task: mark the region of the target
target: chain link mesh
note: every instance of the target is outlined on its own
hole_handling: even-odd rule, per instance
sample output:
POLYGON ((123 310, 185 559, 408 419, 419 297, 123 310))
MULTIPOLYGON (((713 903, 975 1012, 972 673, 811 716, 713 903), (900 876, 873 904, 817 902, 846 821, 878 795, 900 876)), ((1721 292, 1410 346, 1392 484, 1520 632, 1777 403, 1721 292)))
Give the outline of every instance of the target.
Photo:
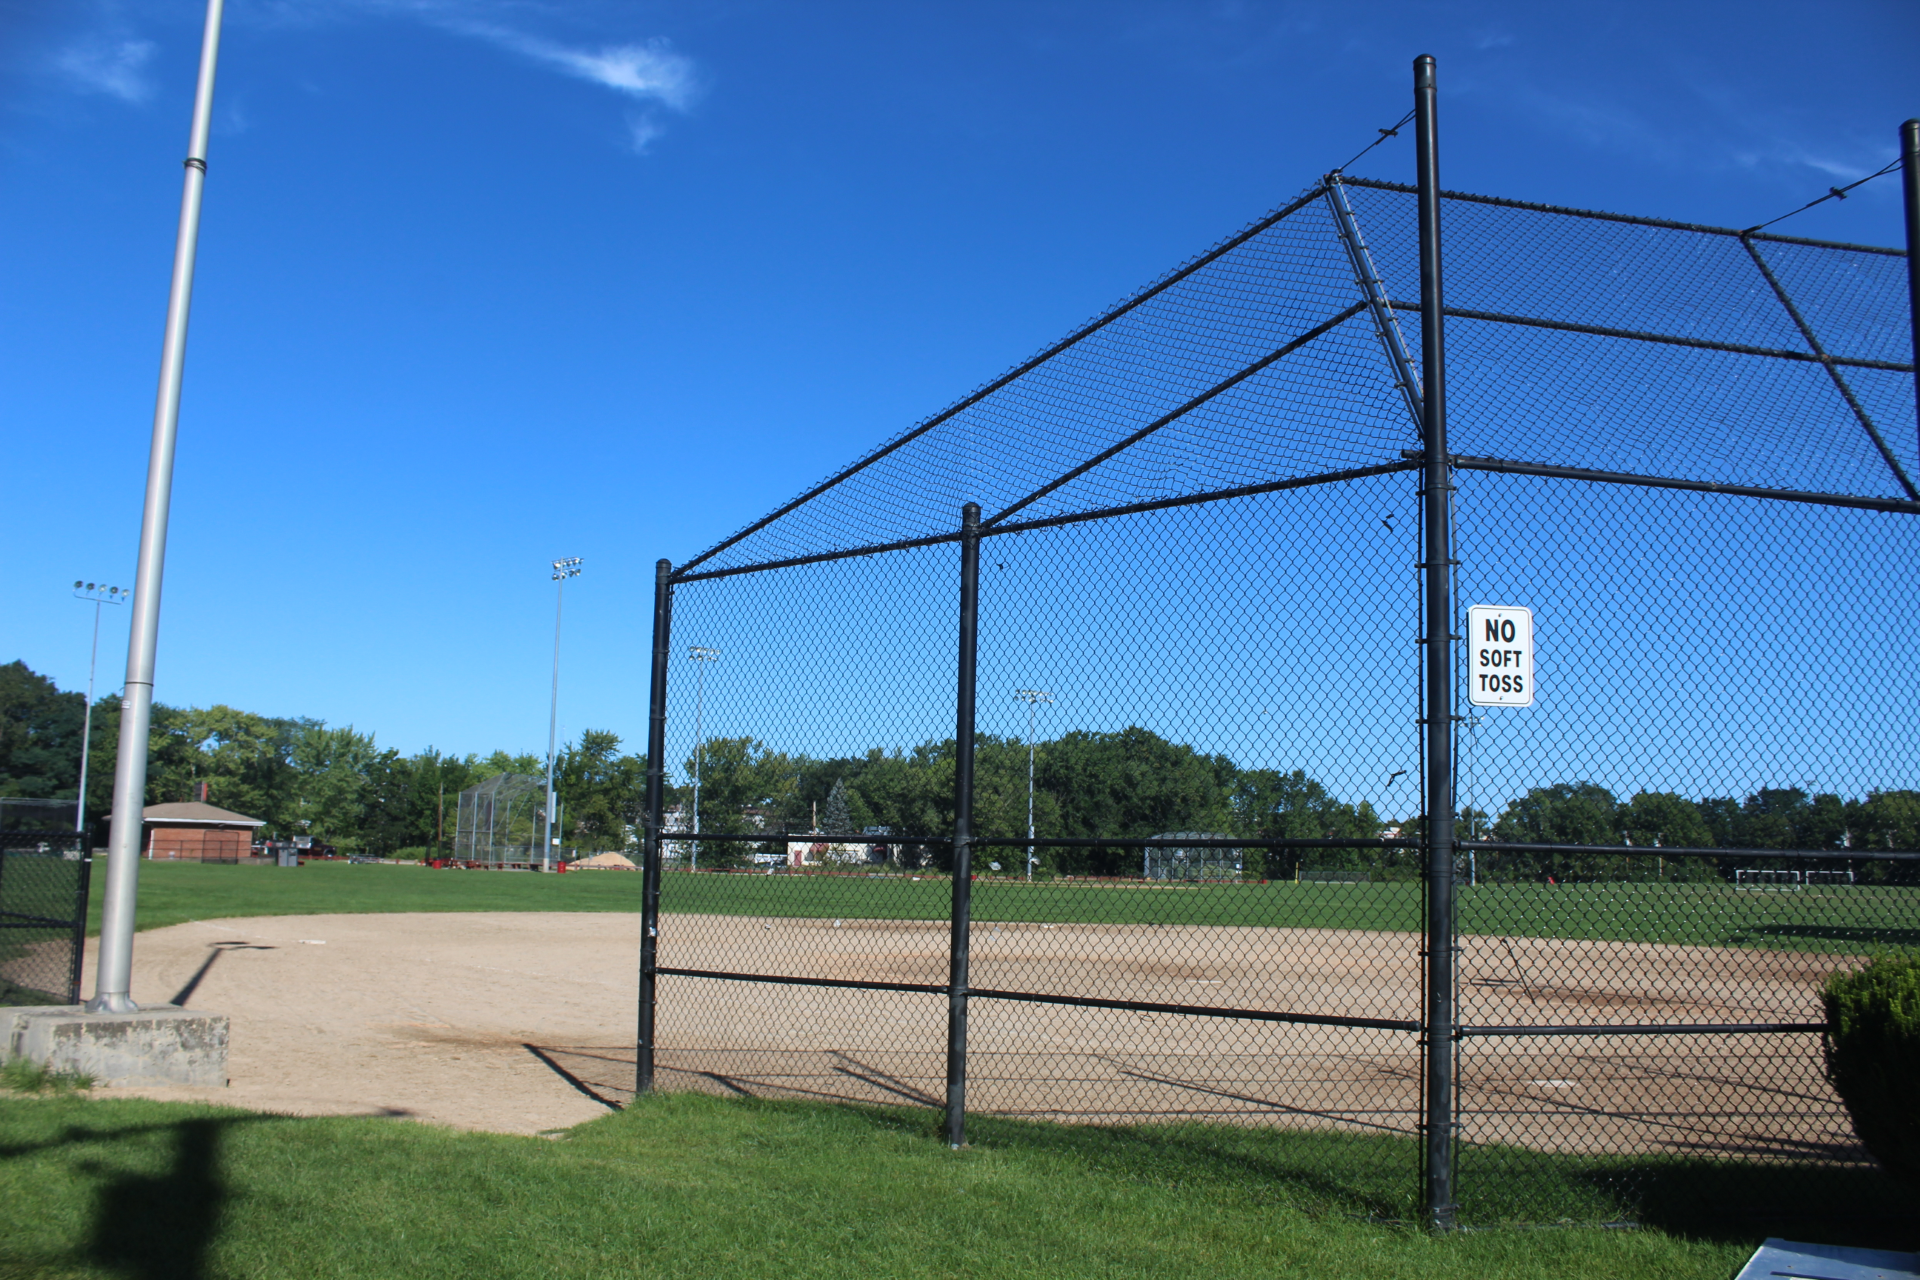
POLYGON ((66 1005, 77 1001, 90 859, 81 837, 73 833, 0 832, 0 1005, 66 1005))
POLYGON ((1914 776, 1920 634, 1908 568, 1920 550, 1916 440, 1902 254, 1457 195, 1443 200, 1454 482, 1450 555, 1422 551, 1415 353, 1421 341, 1414 193, 1397 185, 1346 178, 1314 189, 675 573, 659 950, 657 1063, 662 1086, 937 1107, 946 1104, 952 943, 965 939, 968 1106, 1004 1114, 1109 1124, 1260 1124, 1330 1140, 1297 1153, 1331 1187, 1404 1171, 1405 1209, 1417 1202, 1426 1043, 1453 1046, 1461 1208, 1467 1219, 1620 1218, 1724 1168, 1864 1168, 1868 1162, 1821 1071, 1819 985, 1829 972, 1920 941, 1920 788, 1914 776), (1425 934, 1422 562, 1450 560, 1463 658, 1468 605, 1528 606, 1538 621, 1535 704, 1473 708, 1461 676, 1453 784, 1460 810, 1453 933, 1425 934), (960 506, 982 504, 970 924, 953 923, 960 506), (1427 947, 1457 947, 1456 1026, 1423 1029, 1427 947))

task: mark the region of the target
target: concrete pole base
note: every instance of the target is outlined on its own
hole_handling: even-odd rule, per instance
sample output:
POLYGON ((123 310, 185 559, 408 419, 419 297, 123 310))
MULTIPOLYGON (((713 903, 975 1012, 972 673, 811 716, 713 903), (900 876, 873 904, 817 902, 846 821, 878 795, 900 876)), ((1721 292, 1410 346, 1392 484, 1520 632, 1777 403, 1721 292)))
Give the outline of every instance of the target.
POLYGON ((0 1007, 0 1043, 9 1058, 22 1058, 52 1071, 84 1074, 100 1085, 114 1087, 185 1085, 208 1087, 226 1087, 229 1020, 225 1015, 200 1013, 165 1004, 144 1006, 131 1013, 94 1013, 81 1006, 0 1007))

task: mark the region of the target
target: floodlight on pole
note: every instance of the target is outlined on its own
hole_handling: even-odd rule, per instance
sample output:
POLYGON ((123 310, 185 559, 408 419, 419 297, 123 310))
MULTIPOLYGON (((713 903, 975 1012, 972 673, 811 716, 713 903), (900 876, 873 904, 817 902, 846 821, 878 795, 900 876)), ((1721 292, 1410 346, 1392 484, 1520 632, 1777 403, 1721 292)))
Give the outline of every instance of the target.
POLYGON ((130 630, 115 776, 107 874, 103 892, 95 994, 85 1007, 94 1013, 137 1013, 138 1007, 130 996, 133 936, 137 905, 138 862, 144 827, 143 812, 160 605, 185 356, 218 49, 224 0, 208 0, 164 333, 130 616, 130 630))
POLYGON ((132 594, 124 588, 77 580, 72 586, 75 598, 94 603, 95 609, 86 703, 83 721, 83 738, 80 757, 79 781, 76 804, 75 833, 84 833, 90 742, 91 713, 94 701, 101 605, 108 603, 125 604, 132 594))
POLYGON ((581 573, 582 558, 574 557, 552 561, 552 579, 556 584, 556 622, 553 665, 549 745, 546 761, 546 776, 542 870, 549 870, 553 837, 555 805, 554 776, 557 730, 557 699, 559 676, 561 622, 564 586, 566 580, 581 573))
MULTIPOLYGON (((704 747, 703 717, 704 707, 704 680, 707 666, 719 658, 719 649, 690 644, 687 657, 697 663, 696 742, 693 799, 692 832, 697 837, 700 833, 700 816, 699 803, 704 747)), ((697 839, 692 842, 690 869, 696 871, 699 843, 697 839)))
POLYGON ((1027 742, 1029 749, 1027 824, 1028 844, 1025 857, 1025 879, 1030 882, 1032 878, 1032 869, 1037 857, 1032 844, 1036 836, 1034 814, 1035 774, 1035 717, 1038 704, 1052 704, 1054 698, 1050 692, 1033 689, 1015 690, 1015 698, 1026 703, 1028 712, 1027 742))

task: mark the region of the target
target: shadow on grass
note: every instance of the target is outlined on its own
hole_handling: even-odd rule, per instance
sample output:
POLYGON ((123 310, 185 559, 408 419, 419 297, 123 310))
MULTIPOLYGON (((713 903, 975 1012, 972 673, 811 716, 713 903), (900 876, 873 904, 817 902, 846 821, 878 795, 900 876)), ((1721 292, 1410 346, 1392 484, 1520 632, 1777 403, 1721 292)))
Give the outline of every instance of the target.
MULTIPOLYGON (((1133 1125, 1072 1125, 971 1114, 967 1121, 969 1145, 982 1149, 1009 1148, 1046 1153, 1108 1179, 1159 1187, 1206 1187, 1249 1203, 1287 1205, 1315 1214, 1337 1213, 1388 1219, 1412 1219, 1417 1206, 1414 1186, 1418 1152, 1411 1136, 1318 1131, 1197 1123, 1156 1123, 1133 1125)), ((937 1128, 941 1122, 924 1111, 853 1106, 845 1109, 887 1128, 937 1128)))
POLYGON ((1467 1225, 1636 1224, 1684 1237, 1721 1242, 1751 1242, 1770 1235, 1809 1241, 1911 1250, 1920 1242, 1914 1209, 1920 1197, 1877 1169, 1815 1162, 1819 1158, 1755 1160, 1660 1157, 1590 1156, 1477 1146, 1462 1149, 1457 1174, 1461 1221, 1467 1225))
POLYGON ((233 1126, 289 1119, 270 1115, 197 1116, 163 1124, 70 1125, 48 1140, 0 1146, 0 1160, 14 1160, 73 1147, 156 1142, 165 1144, 164 1168, 156 1173, 135 1172, 97 1158, 76 1159, 71 1167, 98 1180, 95 1203, 84 1244, 76 1251, 87 1261, 135 1280, 202 1280, 209 1275, 208 1255, 218 1235, 222 1212, 231 1195, 219 1167, 223 1133, 233 1126))
MULTIPOLYGON (((1680 1237, 1720 1243, 1756 1244, 1766 1236, 1901 1250, 1920 1248, 1919 1195, 1875 1169, 1826 1163, 1833 1153, 1810 1149, 1802 1159, 1744 1160, 1695 1157, 1631 1157, 1549 1153, 1507 1147, 1462 1147, 1456 1179, 1463 1227, 1642 1226, 1680 1237)), ((970 1114, 967 1133, 974 1148, 1046 1153, 1090 1177, 1137 1186, 1202 1190, 1219 1201, 1293 1208, 1313 1216, 1348 1215, 1413 1224, 1418 1220, 1418 1150, 1414 1136, 1199 1123, 1074 1125, 970 1114)), ((882 1130, 913 1133, 944 1143, 937 1109, 840 1104, 831 1110, 882 1130)), ((817 1112, 819 1103, 741 1097, 720 1105, 817 1112)))

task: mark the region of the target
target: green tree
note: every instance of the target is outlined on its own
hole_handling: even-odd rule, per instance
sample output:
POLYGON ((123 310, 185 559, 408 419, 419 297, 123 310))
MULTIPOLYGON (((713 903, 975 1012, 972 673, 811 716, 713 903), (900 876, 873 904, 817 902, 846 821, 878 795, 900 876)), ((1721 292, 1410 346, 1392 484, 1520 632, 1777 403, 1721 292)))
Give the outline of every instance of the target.
POLYGON ((1634 846, 1697 847, 1713 847, 1713 835, 1697 804, 1675 793, 1642 791, 1636 794, 1618 810, 1620 830, 1624 839, 1634 846))
MULTIPOLYGON (((1267 769, 1241 771, 1235 779, 1231 795, 1234 834, 1251 839, 1376 839, 1383 825, 1368 802, 1352 805, 1334 798, 1323 785, 1298 768, 1288 773, 1267 769)), ((1245 866, 1265 878, 1290 879, 1303 864, 1329 868, 1359 868, 1380 861, 1380 850, 1346 849, 1248 851, 1245 866)))
POLYGON ((1503 842, 1542 844, 1608 845, 1616 842, 1618 802, 1609 790, 1591 782, 1561 783, 1530 789, 1524 796, 1509 803, 1494 827, 1494 837, 1503 842))
POLYGON ((1855 824, 1854 844, 1864 849, 1920 850, 1920 790, 1876 790, 1869 792, 1867 799, 1856 808, 1853 820, 1855 824))
POLYGON ((566 838, 592 850, 621 850, 629 845, 629 831, 637 827, 644 804, 646 765, 645 757, 619 754, 620 736, 607 730, 585 730, 577 743, 568 744, 556 765, 556 786, 566 838))
POLYGON ((0 796, 51 799, 75 799, 77 794, 82 724, 86 708, 84 695, 60 692, 52 680, 29 669, 24 662, 16 661, 0 667, 0 796))
MULTIPOLYGON (((1037 772, 1039 783, 1058 805, 1058 835, 1143 837, 1174 831, 1225 832, 1234 820, 1230 796, 1237 769, 1227 757, 1203 755, 1187 745, 1175 744, 1144 728, 1134 725, 1118 732, 1073 731, 1038 747, 1037 772)), ((1137 854, 1131 850, 1094 847, 1056 851, 1056 866, 1066 872, 1110 875, 1137 872, 1137 854)))
POLYGON ((362 824, 368 797, 366 793, 368 774, 378 755, 372 735, 361 734, 352 728, 330 729, 320 722, 308 722, 294 738, 290 754, 294 775, 291 821, 316 840, 335 845, 343 851, 360 852, 364 846, 362 824))

